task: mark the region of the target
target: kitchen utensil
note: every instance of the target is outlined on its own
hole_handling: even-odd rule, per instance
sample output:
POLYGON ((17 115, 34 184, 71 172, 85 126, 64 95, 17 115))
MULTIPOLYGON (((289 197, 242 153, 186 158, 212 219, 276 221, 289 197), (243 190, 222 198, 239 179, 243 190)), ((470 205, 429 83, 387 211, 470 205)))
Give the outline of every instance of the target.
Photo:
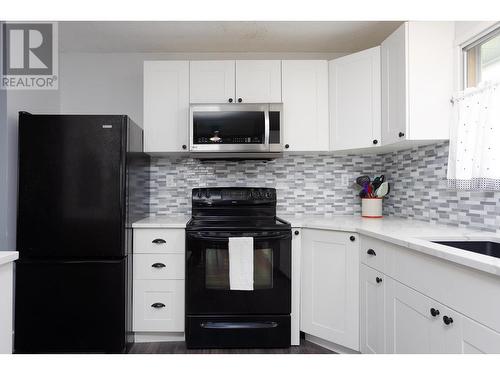
POLYGON ((387 182, 383 182, 376 191, 375 194, 375 196, 381 198, 388 194, 389 187, 389 183, 387 182))
POLYGON ((365 187, 365 185, 370 183, 370 181, 371 181, 369 176, 360 176, 356 179, 356 183, 361 186, 364 187, 365 187))
POLYGON ((372 182, 372 186, 375 191, 376 191, 383 181, 381 181, 381 177, 375 177, 372 182))

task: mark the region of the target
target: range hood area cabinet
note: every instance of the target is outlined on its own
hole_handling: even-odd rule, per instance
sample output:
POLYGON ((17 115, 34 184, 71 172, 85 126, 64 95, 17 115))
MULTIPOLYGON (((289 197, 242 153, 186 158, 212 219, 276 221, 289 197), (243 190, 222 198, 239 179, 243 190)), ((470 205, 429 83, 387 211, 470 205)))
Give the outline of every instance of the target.
POLYGON ((189 61, 144 61, 143 91, 143 107, 144 151, 151 154, 160 153, 177 153, 188 152, 189 81, 189 61))
POLYGON ((281 86, 281 60, 223 60, 219 61, 190 61, 190 103, 213 103, 217 104, 226 103, 281 103, 282 99, 281 86))
POLYGON ((454 22, 428 22, 417 21, 404 23, 385 40, 381 43, 382 131, 382 145, 389 145, 405 141, 433 141, 449 139, 449 126, 452 108, 450 101, 453 91, 454 26, 454 22))

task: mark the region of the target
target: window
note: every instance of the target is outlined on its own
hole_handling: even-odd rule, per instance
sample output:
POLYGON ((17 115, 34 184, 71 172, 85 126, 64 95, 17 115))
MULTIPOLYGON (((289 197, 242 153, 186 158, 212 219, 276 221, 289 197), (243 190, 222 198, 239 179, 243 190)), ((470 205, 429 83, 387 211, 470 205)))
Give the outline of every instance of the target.
POLYGON ((464 53, 464 88, 475 87, 481 82, 490 81, 500 81, 500 27, 492 32, 486 35, 463 49, 464 53))

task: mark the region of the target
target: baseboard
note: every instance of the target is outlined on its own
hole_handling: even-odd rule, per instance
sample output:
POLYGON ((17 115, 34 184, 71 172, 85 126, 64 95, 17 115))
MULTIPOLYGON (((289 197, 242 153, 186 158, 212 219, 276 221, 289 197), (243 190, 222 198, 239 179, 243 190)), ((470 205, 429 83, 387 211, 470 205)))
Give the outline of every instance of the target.
POLYGON ((181 341, 185 341, 184 332, 174 332, 170 333, 166 332, 137 332, 134 334, 136 343, 157 342, 168 342, 181 341))
POLYGON ((309 334, 305 334, 305 340, 340 354, 360 354, 359 352, 343 346, 320 338, 309 334))

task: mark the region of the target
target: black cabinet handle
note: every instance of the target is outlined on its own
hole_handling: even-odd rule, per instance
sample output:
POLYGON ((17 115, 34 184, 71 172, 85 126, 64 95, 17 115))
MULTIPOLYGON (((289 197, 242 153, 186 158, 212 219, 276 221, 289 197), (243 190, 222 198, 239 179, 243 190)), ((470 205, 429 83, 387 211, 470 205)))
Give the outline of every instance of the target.
POLYGON ((158 239, 154 239, 152 242, 152 243, 157 244, 164 244, 167 242, 163 239, 157 238, 158 239))
POLYGON ((187 149, 187 146, 186 145, 182 145, 182 149, 185 149, 183 150, 187 149))
POLYGON ((151 306, 151 307, 156 308, 164 308, 165 306, 165 304, 158 302, 157 303, 153 303, 151 306))
POLYGON ((431 308, 430 310, 430 314, 434 317, 438 316, 439 314, 440 316, 440 311, 434 308, 431 308))
POLYGON ((162 263, 156 263, 152 264, 152 267, 155 268, 162 268, 166 267, 166 265, 162 263))
POLYGON ((378 140, 376 138, 374 141, 373 139, 373 144, 376 144, 374 145, 378 144, 378 140))
POLYGON ((290 147, 289 144, 285 144, 285 148, 288 149, 290 147))
POLYGON ((400 134, 398 134, 400 138, 403 137, 404 137, 405 133, 401 132, 398 133, 400 134))
POLYGON ((368 249, 367 252, 368 255, 376 256, 376 252, 372 249, 368 249))
POLYGON ((445 325, 449 325, 453 323, 453 319, 452 318, 445 315, 444 317, 443 315, 443 321, 445 325))
POLYGON ((350 241, 353 241, 351 242, 355 241, 355 236, 351 236, 349 237, 350 241))
POLYGON ((238 102, 241 103, 242 102, 242 98, 238 98, 238 102))
POLYGON ((228 100, 229 103, 232 103, 233 101, 232 97, 231 99, 230 97, 228 100))
POLYGON ((299 231, 297 229, 294 233, 295 235, 299 235, 299 231))
POLYGON ((378 283, 380 283, 384 280, 382 278, 378 277, 376 277, 376 282, 378 283))

